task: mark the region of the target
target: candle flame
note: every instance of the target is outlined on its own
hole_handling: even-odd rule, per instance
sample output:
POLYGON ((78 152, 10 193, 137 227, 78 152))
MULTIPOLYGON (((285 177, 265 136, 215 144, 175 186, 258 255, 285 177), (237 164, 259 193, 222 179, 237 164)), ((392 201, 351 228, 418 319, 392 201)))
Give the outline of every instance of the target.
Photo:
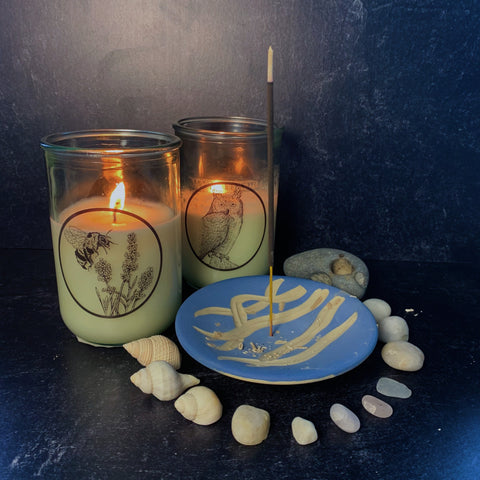
POLYGON ((109 207, 113 209, 123 209, 125 204, 125 187, 124 182, 119 182, 113 191, 110 197, 110 200, 109 207))
POLYGON ((226 191, 226 186, 223 184, 218 183, 211 185, 209 189, 211 193, 215 194, 219 194, 227 192, 226 191))

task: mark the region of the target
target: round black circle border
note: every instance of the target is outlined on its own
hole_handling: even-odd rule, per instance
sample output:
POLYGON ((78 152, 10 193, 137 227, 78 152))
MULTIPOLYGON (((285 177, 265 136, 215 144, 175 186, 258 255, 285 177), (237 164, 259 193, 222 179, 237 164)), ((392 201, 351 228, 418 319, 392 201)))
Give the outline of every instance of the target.
POLYGON ((120 318, 129 315, 143 306, 149 299, 157 287, 161 275, 163 264, 163 251, 160 239, 154 228, 145 220, 137 214, 119 209, 105 208, 90 208, 76 212, 68 217, 63 223, 59 233, 58 244, 58 252, 59 262, 63 278, 68 291, 71 296, 81 309, 94 316, 101 318, 113 318, 111 319, 120 318), (153 234, 157 241, 160 253, 160 266, 158 275, 154 285, 146 299, 139 305, 131 311, 118 315, 113 316, 103 315, 93 312, 86 308, 80 303, 72 292, 65 277, 62 262, 62 257, 60 248, 61 244, 62 234, 65 227, 72 219, 80 215, 92 212, 98 212, 100 211, 105 211, 115 213, 119 213, 128 215, 138 220, 148 227, 153 234))
POLYGON ((184 221, 186 238, 191 250, 197 259, 204 265, 213 270, 221 271, 233 271, 242 268, 254 259, 262 245, 265 235, 267 227, 267 218, 266 209, 263 201, 259 194, 253 189, 243 184, 230 181, 223 181, 219 182, 216 182, 203 185, 192 193, 185 208, 185 216, 184 221), (221 269, 213 267, 202 260, 195 251, 192 245, 188 231, 187 218, 188 220, 188 210, 193 198, 202 190, 215 185, 232 185, 244 188, 254 194, 258 199, 263 209, 264 226, 262 235, 258 247, 250 258, 244 263, 238 267, 225 269, 221 269))

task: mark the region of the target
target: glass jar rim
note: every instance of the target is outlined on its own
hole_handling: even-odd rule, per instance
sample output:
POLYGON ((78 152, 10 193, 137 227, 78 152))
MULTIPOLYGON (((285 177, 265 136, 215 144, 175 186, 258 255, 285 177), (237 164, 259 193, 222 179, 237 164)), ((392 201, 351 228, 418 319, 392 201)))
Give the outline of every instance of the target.
POLYGON ((257 140, 264 140, 267 136, 267 122, 264 120, 253 118, 238 116, 206 116, 204 117, 189 117, 181 119, 172 125, 176 134, 189 137, 204 137, 210 140, 257 140))
POLYGON ((144 130, 124 129, 96 129, 94 130, 83 130, 55 133, 43 137, 40 142, 42 148, 46 151, 55 151, 61 153, 71 154, 92 155, 132 155, 150 154, 156 152, 169 151, 181 148, 182 142, 180 138, 172 134, 144 130))

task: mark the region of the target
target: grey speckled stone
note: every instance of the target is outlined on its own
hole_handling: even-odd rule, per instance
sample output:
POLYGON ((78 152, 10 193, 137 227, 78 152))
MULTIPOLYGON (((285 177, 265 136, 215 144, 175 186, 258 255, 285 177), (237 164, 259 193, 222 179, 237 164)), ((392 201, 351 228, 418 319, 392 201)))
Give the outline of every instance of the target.
POLYGON ((311 279, 328 285, 332 285, 360 298, 365 294, 369 279, 369 274, 368 269, 363 261, 357 257, 349 253, 342 250, 326 248, 320 248, 296 254, 290 257, 285 261, 283 266, 285 275, 295 277, 311 279))

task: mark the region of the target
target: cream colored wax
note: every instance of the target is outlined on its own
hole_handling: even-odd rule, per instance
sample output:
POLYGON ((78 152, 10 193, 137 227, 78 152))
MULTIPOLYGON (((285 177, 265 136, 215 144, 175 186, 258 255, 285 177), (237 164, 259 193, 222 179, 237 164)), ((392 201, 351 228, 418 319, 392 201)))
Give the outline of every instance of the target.
POLYGON ((182 220, 182 253, 183 275, 187 282, 197 288, 225 279, 243 276, 267 274, 268 270, 268 225, 266 211, 266 195, 261 192, 257 193, 252 190, 238 186, 235 194, 234 185, 226 192, 215 193, 205 188, 192 197, 189 193, 190 202, 185 202, 182 220))
POLYGON ((115 213, 107 210, 89 210, 104 206, 104 199, 90 198, 78 202, 61 213, 59 221, 51 220, 52 235, 61 315, 66 325, 80 340, 88 343, 104 345, 120 345, 129 341, 161 332, 171 324, 181 301, 180 218, 166 205, 135 200, 127 201, 123 211, 115 213))

